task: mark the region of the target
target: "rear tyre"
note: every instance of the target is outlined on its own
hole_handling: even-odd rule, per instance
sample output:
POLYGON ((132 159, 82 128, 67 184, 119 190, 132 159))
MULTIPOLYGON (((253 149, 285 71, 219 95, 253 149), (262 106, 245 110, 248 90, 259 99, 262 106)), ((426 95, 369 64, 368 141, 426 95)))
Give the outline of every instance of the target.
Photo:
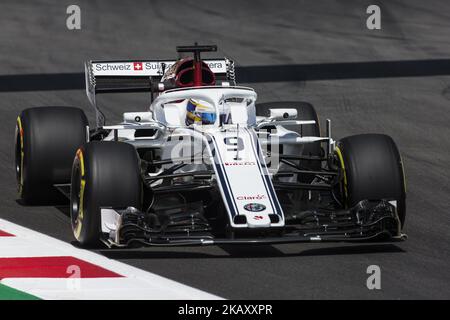
MULTIPOLYGON (((317 114, 312 104, 305 102, 293 101, 291 102, 274 102, 260 103, 256 105, 256 115, 268 117, 269 115, 269 109, 284 108, 293 108, 297 110, 297 120, 312 120, 316 121, 316 125, 304 125, 301 131, 299 125, 287 128, 305 136, 320 136, 320 127, 317 114)), ((302 155, 309 156, 322 156, 322 149, 319 141, 318 143, 311 143, 304 145, 302 155)), ((311 170, 320 170, 322 164, 318 161, 302 160, 299 163, 301 167, 311 170)), ((304 174, 299 177, 298 181, 304 183, 309 183, 314 179, 314 175, 304 174)))
POLYGON ((15 164, 17 185, 20 198, 27 204, 45 203, 55 201, 59 195, 53 184, 64 184, 70 182, 72 162, 77 148, 87 140, 87 131, 88 121, 84 113, 81 109, 69 107, 38 107, 24 110, 17 119, 15 135, 15 164))
POLYGON ((131 206, 141 210, 143 192, 138 153, 132 145, 121 142, 92 141, 78 149, 72 168, 70 203, 70 208, 73 233, 77 241, 83 246, 96 246, 99 242, 101 233, 100 218, 100 207, 120 207, 125 208, 131 206))
POLYGON ((344 196, 347 206, 352 207, 362 200, 377 200, 384 199, 397 201, 397 210, 402 227, 404 225, 406 212, 406 200, 405 181, 402 161, 397 147, 392 138, 386 135, 378 134, 362 134, 347 137, 342 139, 338 144, 336 150, 336 154, 341 167, 344 168, 344 196))

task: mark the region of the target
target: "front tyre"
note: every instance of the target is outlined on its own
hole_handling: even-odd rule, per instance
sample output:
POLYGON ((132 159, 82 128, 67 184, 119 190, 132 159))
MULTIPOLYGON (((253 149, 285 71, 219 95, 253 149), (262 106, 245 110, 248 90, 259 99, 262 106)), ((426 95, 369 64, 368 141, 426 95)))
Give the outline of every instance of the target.
POLYGON ((99 243, 101 232, 101 218, 100 207, 107 207, 123 208, 131 206, 141 210, 143 193, 138 154, 132 145, 121 142, 92 141, 78 149, 73 163, 71 184, 70 205, 72 228, 76 240, 83 246, 94 246, 99 243))
POLYGON ((344 181, 343 190, 345 202, 348 207, 352 207, 362 200, 379 200, 383 199, 396 201, 398 215, 402 226, 404 225, 406 212, 406 201, 405 180, 402 162, 399 151, 395 143, 391 137, 381 134, 363 134, 346 137, 341 140, 336 148, 336 154, 340 167, 344 169, 344 181))
POLYGON ((67 107, 36 107, 23 110, 17 119, 15 135, 15 166, 19 197, 27 204, 31 204, 53 202, 58 198, 59 194, 53 186, 57 184, 66 184, 70 182, 72 164, 74 155, 78 147, 87 141, 88 121, 83 111, 79 108, 67 107))

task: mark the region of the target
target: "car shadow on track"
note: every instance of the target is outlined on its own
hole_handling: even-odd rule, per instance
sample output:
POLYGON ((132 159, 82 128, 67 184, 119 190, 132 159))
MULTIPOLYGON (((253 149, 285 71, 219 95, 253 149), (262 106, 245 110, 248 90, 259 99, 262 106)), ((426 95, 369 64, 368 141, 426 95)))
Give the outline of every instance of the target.
MULTIPOLYGON (((292 250, 293 244, 275 246, 262 244, 256 245, 226 245, 208 246, 202 247, 198 246, 178 247, 154 247, 132 248, 119 249, 95 248, 87 248, 112 259, 124 260, 135 259, 184 259, 207 258, 215 259, 226 258, 259 258, 317 256, 348 255, 387 253, 403 253, 407 252, 394 243, 378 242, 366 242, 354 243, 349 242, 347 243, 329 243, 297 244, 295 250, 292 250), (279 249, 288 248, 294 252, 286 253, 279 249), (314 246, 309 249, 308 246, 314 246)), ((55 206, 63 214, 70 217, 69 207, 67 205, 55 206)), ((70 242, 74 247, 81 248, 77 242, 70 242)))
POLYGON ((24 202, 24 200, 19 198, 14 201, 19 205, 23 207, 42 207, 49 206, 57 208, 57 209, 63 213, 68 216, 70 216, 69 206, 67 198, 62 195, 58 192, 55 192, 53 196, 51 201, 43 200, 33 203, 29 204, 24 202))
MULTIPOLYGON (((272 65, 252 66, 236 66, 237 77, 240 83, 277 82, 327 80, 375 78, 414 77, 445 75, 450 75, 450 59, 429 59, 425 60, 372 61, 307 64, 272 65)), ((72 90, 85 90, 85 73, 72 73, 32 74, 0 74, 0 92, 72 90)))
POLYGON ((94 250, 98 253, 112 259, 126 260, 135 259, 187 259, 204 258, 217 259, 224 258, 228 259, 239 258, 281 258, 309 256, 340 255, 372 254, 381 253, 403 253, 407 252, 394 244, 390 243, 366 243, 355 245, 351 244, 343 245, 336 245, 324 247, 307 249, 292 253, 286 253, 275 247, 270 245, 244 246, 245 245, 227 246, 217 246, 224 251, 220 254, 208 252, 208 248, 204 247, 200 249, 191 247, 192 248, 185 247, 182 249, 174 247, 161 249, 162 248, 123 249, 108 249, 94 250))

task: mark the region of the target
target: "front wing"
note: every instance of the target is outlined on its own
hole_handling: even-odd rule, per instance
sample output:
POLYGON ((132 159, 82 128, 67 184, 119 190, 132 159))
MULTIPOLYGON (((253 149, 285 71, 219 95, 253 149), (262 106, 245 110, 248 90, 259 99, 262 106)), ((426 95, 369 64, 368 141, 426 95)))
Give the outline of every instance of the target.
POLYGON ((274 244, 308 242, 370 241, 379 240, 399 241, 404 240, 408 237, 401 232, 401 226, 398 218, 395 201, 372 201, 364 200, 351 208, 334 212, 317 210, 301 212, 299 223, 288 224, 282 228, 230 229, 225 237, 215 237, 206 227, 205 222, 191 211, 166 224, 165 228, 153 229, 147 227, 142 223, 145 219, 143 213, 131 207, 124 209, 102 208, 101 213, 103 237, 102 241, 109 247, 146 246, 184 246, 207 245, 236 244, 274 244))

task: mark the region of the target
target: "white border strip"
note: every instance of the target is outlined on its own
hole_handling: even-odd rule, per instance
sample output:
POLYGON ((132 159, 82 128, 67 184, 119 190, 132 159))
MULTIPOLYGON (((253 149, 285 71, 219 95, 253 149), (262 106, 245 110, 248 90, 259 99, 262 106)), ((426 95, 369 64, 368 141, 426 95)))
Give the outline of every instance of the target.
POLYGON ((45 299, 145 299, 168 300, 185 299, 194 300, 199 299, 210 300, 223 299, 217 296, 163 277, 105 257, 87 250, 76 248, 70 244, 5 220, 0 218, 0 229, 14 235, 16 237, 0 237, 0 257, 19 257, 30 256, 34 257, 45 256, 72 256, 114 272, 126 278, 77 278, 8 278, 1 280, 3 284, 45 299), (17 247, 14 246, 14 240, 17 240, 17 247))

